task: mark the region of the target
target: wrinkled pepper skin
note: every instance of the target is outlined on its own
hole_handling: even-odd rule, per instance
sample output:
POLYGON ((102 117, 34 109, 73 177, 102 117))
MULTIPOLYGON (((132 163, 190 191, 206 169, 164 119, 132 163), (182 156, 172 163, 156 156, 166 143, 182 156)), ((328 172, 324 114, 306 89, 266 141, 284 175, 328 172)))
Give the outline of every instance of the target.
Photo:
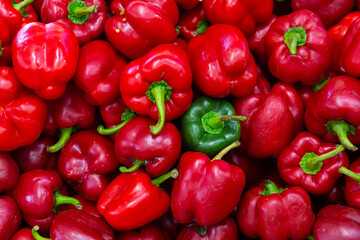
POLYGON ((277 189, 276 185, 273 182, 276 192, 271 191, 265 195, 262 195, 263 190, 265 193, 264 185, 251 188, 243 195, 238 207, 237 216, 237 221, 242 233, 251 238, 272 239, 284 240, 291 239, 297 240, 306 239, 311 232, 313 225, 315 222, 315 216, 312 210, 312 206, 310 198, 307 192, 302 188, 298 186, 290 187, 286 189, 277 189))
MULTIPOLYGON (((346 202, 348 205, 353 207, 360 208, 360 188, 359 179, 356 180, 347 176, 345 176, 345 181, 346 181, 345 185, 344 194, 346 202)), ((350 164, 349 170, 357 174, 360 174, 360 158, 357 158, 355 161, 350 164)))
POLYGON ((175 26, 178 20, 179 15, 179 11, 175 1, 173 0, 158 0, 154 1, 144 0, 139 1, 137 0, 126 1, 122 0, 116 0, 111 3, 110 7, 112 16, 105 22, 105 33, 108 40, 120 53, 129 58, 132 59, 138 58, 146 54, 151 49, 160 44, 169 43, 175 40, 177 36, 177 32, 175 26))
POLYGON ((117 240, 169 240, 171 239, 168 233, 163 229, 157 225, 155 224, 150 224, 141 228, 140 232, 131 231, 127 231, 119 234, 117 238, 117 240))
POLYGON ((261 95, 255 95, 251 97, 243 99, 236 99, 233 104, 237 115, 247 116, 247 120, 242 125, 242 136, 241 140, 247 155, 253 158, 265 158, 279 155, 281 152, 303 128, 303 123, 304 109, 303 104, 294 87, 285 83, 279 82, 272 87, 271 92, 262 98, 261 95))
POLYGON ((11 155, 7 152, 0 152, 0 193, 7 191, 13 188, 17 183, 20 174, 19 169, 15 161, 11 155))
POLYGON ((319 156, 334 150, 337 148, 336 144, 324 142, 314 135, 308 132, 302 132, 296 136, 294 140, 281 152, 277 160, 278 170, 282 179, 291 185, 303 187, 307 192, 315 195, 326 194, 332 189, 336 182, 342 175, 342 174, 338 172, 339 167, 349 167, 349 159, 345 151, 342 151, 336 155, 329 158, 320 163, 315 164, 317 165, 312 169, 305 164, 304 168, 298 164, 305 162, 306 153, 307 154, 313 153, 319 156))
POLYGON ((222 98, 231 94, 237 97, 244 97, 250 94, 256 84, 257 74, 257 67, 254 59, 248 47, 247 40, 241 31, 234 26, 227 24, 216 24, 209 27, 204 34, 198 35, 189 42, 187 50, 189 57, 193 74, 194 83, 202 92, 211 97, 222 98))
POLYGON ((127 64, 127 60, 116 51, 107 41, 99 40, 95 40, 86 44, 80 48, 79 63, 74 77, 74 81, 78 87, 84 91, 86 100, 93 105, 107 105, 112 103, 117 99, 121 97, 120 92, 119 84, 122 71, 127 64))
POLYGON ((317 220, 314 226, 313 231, 313 235, 316 240, 337 240, 341 239, 346 240, 355 240, 360 238, 360 209, 342 205, 328 205, 320 210, 317 216, 317 220))
POLYGON ((208 226, 205 231, 199 226, 196 224, 190 224, 182 228, 176 240, 218 240, 223 239, 232 240, 236 240, 240 239, 236 223, 232 218, 229 217, 224 220, 216 224, 208 226), (200 236, 199 233, 204 234, 204 236, 200 236))
POLYGON ((80 131, 72 135, 61 151, 57 163, 57 169, 62 178, 75 189, 76 192, 81 196, 89 200, 94 201, 98 200, 100 196, 112 179, 112 173, 119 165, 116 159, 112 142, 105 137, 92 130, 86 130, 84 131, 80 131))
POLYGON ((43 129, 47 112, 47 107, 44 101, 24 87, 21 84, 17 78, 13 69, 8 67, 0 67, 0 108, 2 109, 0 112, 0 151, 11 151, 23 146, 33 143, 40 135, 43 129))
POLYGON ((270 0, 228 0, 224 1, 218 0, 203 0, 203 7, 205 11, 206 17, 213 24, 224 23, 233 25, 240 29, 244 33, 245 37, 249 35, 254 31, 256 23, 261 22, 265 22, 270 19, 272 14, 274 5, 274 1, 270 0))
POLYGON ((317 15, 321 20, 325 28, 329 28, 338 22, 342 18, 351 11, 352 11, 355 4, 355 0, 291 0, 291 5, 293 12, 302 9, 306 9, 311 11, 317 15))
POLYGON ((19 31, 13 41, 11 50, 13 66, 17 76, 22 83, 27 87, 35 91, 36 94, 47 100, 53 100, 62 96, 66 88, 66 84, 73 76, 76 70, 79 54, 79 43, 73 31, 65 25, 61 23, 50 23, 46 24, 37 22, 33 22, 28 24, 19 31))
POLYGON ((7 24, 5 20, 3 20, 0 16, 0 30, 1 28, 0 37, 0 66, 9 66, 11 63, 11 38, 10 33, 11 35, 10 29, 7 24))
POLYGON ((16 201, 11 197, 6 195, 0 195, 0 209, 1 213, 0 218, 0 238, 3 239, 9 239, 17 230, 19 228, 22 221, 22 216, 18 206, 17 205, 16 201))
POLYGON ((217 120, 219 116, 224 116, 235 117, 235 111, 231 103, 223 99, 219 99, 208 97, 200 97, 195 100, 187 111, 183 115, 181 118, 181 129, 180 127, 184 148, 189 151, 201 152, 209 156, 213 156, 228 145, 240 138, 241 130, 239 121, 232 119, 224 121, 217 120), (214 117, 209 119, 217 119, 216 123, 212 125, 207 121, 207 116, 214 113, 214 117), (220 124, 224 125, 219 126, 220 124))
POLYGON ((108 186, 103 193, 98 201, 97 206, 98 211, 103 215, 110 226, 119 231, 132 230, 143 226, 151 222, 166 213, 170 206, 170 197, 165 191, 160 190, 158 186, 152 183, 150 177, 140 169, 132 173, 122 173, 115 178, 108 186))
POLYGON ((194 219, 200 226, 206 226, 215 224, 225 219, 233 210, 237 205, 245 184, 245 175, 242 169, 236 166, 230 164, 222 160, 216 159, 212 161, 208 156, 202 153, 188 151, 183 154, 180 159, 178 164, 179 176, 174 182, 171 197, 171 209, 175 220, 184 224, 192 223, 194 219))
POLYGON ((271 73, 280 80, 289 83, 302 82, 309 85, 314 85, 320 81, 330 66, 332 50, 333 50, 331 39, 318 16, 310 11, 306 10, 299 10, 287 15, 277 18, 270 28, 265 38, 265 47, 268 57, 268 66, 271 73))
POLYGON ((73 0, 44 0, 41 9, 41 18, 43 23, 60 22, 68 26, 75 34, 78 39, 80 45, 83 45, 88 42, 95 39, 99 38, 103 33, 104 26, 106 21, 107 17, 106 5, 104 0, 86 0, 76 1, 79 8, 83 9, 87 7, 92 7, 92 9, 88 9, 87 14, 88 18, 86 20, 81 18, 85 16, 83 15, 76 16, 76 12, 71 18, 69 9, 71 9, 70 4, 73 0), (80 2, 84 2, 84 6, 80 5, 80 2))

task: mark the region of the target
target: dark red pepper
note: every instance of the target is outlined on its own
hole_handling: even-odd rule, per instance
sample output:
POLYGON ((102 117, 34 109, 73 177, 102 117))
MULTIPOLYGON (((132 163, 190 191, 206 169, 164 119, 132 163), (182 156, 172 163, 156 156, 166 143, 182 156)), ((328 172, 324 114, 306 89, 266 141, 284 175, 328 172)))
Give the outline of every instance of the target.
POLYGON ((9 196, 5 195, 0 195, 0 207, 1 211, 0 220, 0 239, 9 239, 17 230, 19 228, 22 221, 22 216, 18 206, 14 199, 9 196))
POLYGON ((0 35, 0 66, 9 66, 11 63, 11 38, 10 33, 11 35, 10 29, 7 24, 5 20, 0 17, 0 30, 1 28, 0 35))
POLYGON ((139 232, 127 231, 119 234, 117 238, 117 240, 171 240, 170 236, 166 233, 166 231, 157 225, 153 224, 149 224, 141 228, 139 232))
POLYGON ((12 156, 7 152, 0 152, 0 193, 7 191, 11 189, 16 185, 19 178, 20 173, 19 172, 19 168, 12 156))
POLYGON ((360 208, 360 158, 357 158, 354 162, 353 161, 348 169, 344 167, 339 168, 339 173, 342 173, 347 176, 345 178, 346 182, 345 185, 344 194, 346 202, 348 205, 353 207, 360 208))
POLYGON ((35 240, 35 239, 32 234, 32 229, 28 227, 24 227, 26 228, 22 228, 17 231, 9 240, 35 240))

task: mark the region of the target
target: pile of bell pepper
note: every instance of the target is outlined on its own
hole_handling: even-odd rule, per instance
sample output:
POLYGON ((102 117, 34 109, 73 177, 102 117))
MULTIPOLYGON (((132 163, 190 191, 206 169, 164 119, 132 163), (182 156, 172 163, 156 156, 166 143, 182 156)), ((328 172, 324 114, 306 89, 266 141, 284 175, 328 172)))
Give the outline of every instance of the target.
POLYGON ((0 0, 0 240, 202 240, 262 239, 267 240, 360 240, 360 90, 360 0, 98 0, 0 0))

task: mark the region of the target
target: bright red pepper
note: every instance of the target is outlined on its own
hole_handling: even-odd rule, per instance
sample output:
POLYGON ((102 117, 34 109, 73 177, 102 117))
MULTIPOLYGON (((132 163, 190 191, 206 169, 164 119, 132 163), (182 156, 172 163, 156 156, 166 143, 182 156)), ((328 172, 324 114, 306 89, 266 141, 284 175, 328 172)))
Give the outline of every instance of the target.
MULTIPOLYGON (((27 24, 33 22, 38 22, 39 20, 39 18, 38 14, 35 10, 33 6, 33 1, 31 5, 27 5, 26 10, 27 16, 22 18, 22 27, 23 27, 27 24)), ((22 1, 20 0, 15 0, 20 3, 22 1)))
POLYGON ((0 16, 0 30, 1 28, 0 35, 0 66, 9 66, 11 63, 11 42, 10 29, 7 24, 5 20, 3 20, 0 16))
POLYGON ((0 151, 10 151, 35 142, 40 135, 42 131, 46 116, 47 107, 44 101, 24 87, 21 84, 16 77, 14 70, 8 67, 0 67, 0 147, 0 151))
POLYGON ((117 238, 117 240, 169 240, 171 239, 169 235, 167 234, 165 230, 154 224, 150 224, 141 228, 140 232, 127 231, 127 232, 120 233, 117 238))
POLYGON ((360 238, 360 209, 354 208, 348 206, 340 205, 328 205, 320 210, 317 216, 317 220, 314 226, 313 231, 314 238, 317 240, 337 240, 341 239, 346 240, 355 240, 360 238))
POLYGON ((303 128, 303 124, 304 108, 301 100, 293 86, 280 82, 273 86, 270 93, 266 95, 253 94, 246 98, 242 99, 236 99, 233 103, 237 115, 247 116, 247 121, 241 124, 242 130, 241 141, 248 156, 255 158, 264 158, 276 156, 282 151, 303 128))
POLYGON ((314 135, 308 132, 303 132, 298 134, 295 138, 280 154, 277 160, 277 164, 279 172, 282 178, 289 184, 303 187, 309 193, 318 195, 327 193, 332 189, 336 182, 336 180, 342 176, 337 170, 341 167, 349 167, 349 159, 342 145, 337 146, 333 143, 326 143, 322 141, 314 135))
MULTIPOLYGON (((221 151, 221 155, 216 155, 212 160, 205 154, 198 152, 185 152, 181 157, 178 165, 179 173, 179 178, 175 179, 172 190, 171 201, 171 209, 175 220, 184 224, 193 222, 193 217, 200 226, 206 226, 215 224, 225 219, 237 205, 245 184, 245 175, 242 169, 234 165, 232 165, 220 159, 229 149, 227 146, 226 151, 221 151)), ((231 148, 240 146, 235 142, 231 146, 231 148)))
POLYGON ((192 224, 183 227, 178 236, 176 240, 218 240, 223 239, 232 240, 236 240, 240 239, 236 223, 232 218, 229 217, 216 224, 205 227, 203 226, 199 226, 196 224, 192 224))
POLYGON ((35 240, 35 239, 32 234, 32 229, 28 227, 24 227, 26 228, 22 228, 17 231, 9 240, 35 240))
POLYGON ((321 81, 328 69, 330 65, 333 46, 329 35, 317 15, 307 10, 299 10, 288 15, 277 18, 270 28, 265 38, 265 47, 268 57, 268 66, 271 73, 280 80, 289 83, 302 82, 309 85, 313 85, 321 81))
POLYGON ((133 59, 140 57, 156 46, 163 43, 169 43, 175 40, 177 36, 177 32, 175 26, 178 20, 179 14, 178 8, 174 0, 157 0, 153 1, 145 0, 132 0, 128 1, 122 0, 116 0, 111 3, 110 9, 113 16, 108 19, 105 24, 105 33, 107 38, 114 47, 121 53, 128 58, 133 59))
MULTIPOLYGON (((102 216, 97 209, 96 202, 92 201, 90 201, 78 195, 71 196, 78 200, 82 206, 81 212, 82 211, 88 213, 96 217, 102 218, 102 216)), ((65 205, 66 210, 78 210, 75 206, 71 205, 65 205)))
POLYGON ((90 41, 98 38, 102 35, 104 28, 105 22, 107 18, 106 5, 104 0, 44 0, 41 9, 41 18, 43 23, 58 22, 63 23, 72 29, 79 41, 79 44, 82 45, 90 41))
POLYGON ((79 63, 74 77, 74 81, 78 87, 82 89, 85 93, 85 97, 88 102, 94 105, 107 105, 112 103, 117 99, 121 97, 119 85, 121 73, 128 61, 124 57, 117 53, 116 49, 113 48, 110 43, 102 40, 95 40, 86 44, 80 48, 79 63))
POLYGON ((343 76, 338 76, 331 79, 319 90, 314 93, 305 111, 305 125, 309 131, 326 141, 335 142, 340 142, 345 148, 354 151, 358 148, 352 144, 360 144, 360 80, 345 75, 343 76))
POLYGON ((9 239, 17 230, 19 228, 22 221, 22 216, 20 211, 14 199, 9 196, 5 195, 0 195, 0 207, 1 211, 0 220, 0 239, 9 239))
POLYGON ((159 184, 166 179, 171 177, 171 173, 175 175, 172 177, 177 177, 177 171, 173 171, 153 180, 145 173, 140 169, 132 173, 122 173, 115 178, 108 186, 103 193, 98 201, 97 206, 98 210, 105 218, 108 223, 115 229, 120 231, 131 230, 141 227, 151 222, 166 213, 170 206, 170 196, 164 191, 159 189, 159 184))
POLYGON ((276 185, 270 181, 266 181, 265 186, 254 187, 250 189, 243 195, 238 207, 237 220, 242 233, 251 238, 260 238, 264 240, 271 239, 283 240, 292 239, 296 240, 306 239, 309 235, 315 222, 315 216, 313 212, 310 198, 307 192, 302 188, 298 186, 290 187, 286 189, 278 189, 276 185))
POLYGON ((291 0, 291 5, 293 12, 302 9, 306 9, 311 11, 317 15, 321 20, 325 28, 329 28, 335 24, 343 17, 351 11, 352 11, 356 0, 291 0))
POLYGON ((226 1, 218 0, 203 0, 203 7, 205 11, 206 17, 212 24, 223 23, 230 24, 235 26, 243 32, 245 36, 249 36, 253 32, 255 28, 255 24, 259 22, 264 22, 268 21, 271 17, 273 10, 274 5, 274 1, 270 0, 224 0, 226 1))
POLYGON ((13 188, 17 183, 20 174, 19 169, 15 161, 12 157, 8 152, 0 152, 0 193, 7 191, 13 188))
POLYGON ((345 177, 346 181, 344 192, 345 200, 348 205, 353 207, 360 208, 360 158, 357 158, 354 162, 353 161, 348 169, 347 169, 343 167, 339 169, 339 172, 347 176, 345 177))
POLYGON ((191 64, 193 75, 195 85, 203 92, 209 96, 220 98, 226 97, 231 94, 237 97, 244 97, 250 94, 255 87, 257 76, 257 67, 254 59, 248 47, 247 40, 239 29, 234 26, 227 24, 216 24, 209 27, 204 34, 198 35, 189 42, 187 50, 191 64))
POLYGON ((175 0, 176 3, 183 9, 189 10, 194 8, 199 4, 199 0, 175 0))
POLYGON ((62 23, 50 23, 46 24, 34 22, 28 24, 19 31, 13 41, 11 50, 13 66, 17 76, 22 83, 27 87, 35 91, 36 94, 45 99, 49 100, 56 99, 62 96, 66 87, 66 83, 74 76, 77 65, 79 53, 79 45, 76 37, 72 30, 62 23))
POLYGON ((158 121, 156 125, 151 127, 151 132, 154 134, 160 133, 165 121, 171 121, 181 116, 189 107, 193 99, 192 84, 192 74, 189 61, 186 52, 179 47, 171 44, 161 44, 154 48, 145 55, 129 63, 125 68, 121 76, 120 83, 120 91, 124 102, 127 106, 138 114, 147 115, 158 121))

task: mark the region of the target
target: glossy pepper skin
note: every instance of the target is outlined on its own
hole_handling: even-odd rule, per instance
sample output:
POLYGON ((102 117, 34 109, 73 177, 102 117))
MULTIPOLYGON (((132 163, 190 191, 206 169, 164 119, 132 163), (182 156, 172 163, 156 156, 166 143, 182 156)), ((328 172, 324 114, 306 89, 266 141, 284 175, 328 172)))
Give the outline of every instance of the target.
POLYGON ((41 135, 47 112, 47 107, 44 101, 24 87, 17 78, 13 69, 9 67, 0 67, 0 108, 2 109, 0 113, 0 151, 10 151, 32 143, 41 135))
POLYGON ((209 27, 204 34, 198 35, 189 42, 187 50, 191 65, 195 85, 204 93, 209 96, 218 98, 222 98, 231 94, 237 97, 245 97, 251 93, 256 83, 257 73, 257 69, 255 61, 248 47, 247 40, 241 31, 234 26, 227 24, 216 24, 209 27))
POLYGON ((19 31, 13 41, 11 50, 13 66, 17 76, 22 83, 27 87, 35 91, 36 94, 45 99, 50 100, 56 99, 62 96, 66 87, 66 83, 74 76, 77 65, 79 53, 79 43, 73 31, 65 25, 61 23, 50 23, 46 24, 37 22, 33 22, 28 24, 19 31))
POLYGON ((117 99, 121 97, 119 87, 120 78, 122 71, 127 63, 127 60, 116 51, 109 42, 101 40, 95 40, 86 44, 80 48, 79 62, 74 78, 76 85, 85 92, 85 97, 88 102, 93 105, 107 105, 112 103, 117 99))
POLYGON ((130 109, 139 114, 149 116, 158 122, 156 126, 152 126, 152 133, 156 134, 161 131, 162 126, 165 121, 170 121, 179 117, 187 110, 191 103, 193 98, 192 85, 192 74, 188 57, 185 51, 179 47, 171 44, 161 44, 154 48, 142 57, 132 61, 125 68, 121 76, 120 83, 120 91, 124 102, 130 109))
POLYGON ((43 23, 58 22, 63 23, 72 29, 78 39, 80 45, 83 45, 88 42, 95 39, 99 38, 103 32, 105 22, 107 18, 106 5, 104 0, 44 0, 41 9, 41 18, 43 23))
POLYGON ((313 231, 314 238, 318 240, 336 240, 340 239, 349 240, 355 240, 360 238, 360 209, 342 205, 328 205, 320 210, 317 216, 317 220, 314 226, 313 231))
POLYGON ((185 112, 181 118, 181 128, 180 128, 184 146, 185 149, 189 151, 201 152, 209 156, 213 156, 221 150, 233 142, 239 140, 241 132, 240 124, 239 121, 245 121, 246 117, 235 116, 235 111, 231 103, 224 99, 217 99, 205 96, 196 99, 192 104, 189 109, 185 112))
POLYGON ((286 189, 278 189, 274 182, 268 181, 264 185, 251 188, 243 195, 238 207, 237 216, 237 221, 241 231, 245 235, 250 238, 273 239, 283 240, 290 239, 298 240, 302 239, 306 239, 311 232, 315 219, 310 198, 307 192, 302 188, 298 186, 290 187, 286 189))
POLYGON ((229 217, 216 224, 208 226, 205 228, 196 224, 191 224, 183 226, 178 236, 177 235, 177 240, 215 240, 220 239, 237 240, 239 239, 239 235, 236 223, 232 218, 229 217))
POLYGON ((57 163, 57 169, 62 178, 75 189, 76 192, 81 196, 89 200, 94 201, 98 200, 100 196, 112 179, 111 173, 119 166, 118 161, 116 160, 112 142, 105 137, 92 130, 87 130, 83 131, 80 131, 71 136, 69 140, 65 145, 60 154, 57 163))
POLYGON ((213 24, 221 23, 230 24, 235 26, 241 30, 245 36, 249 35, 254 31, 256 23, 261 22, 265 22, 270 19, 273 11, 274 2, 270 0, 244 0, 240 1, 236 0, 228 0, 224 1, 216 0, 203 0, 203 7, 205 11, 206 17, 213 24))
POLYGON ((331 79, 319 90, 315 92, 306 109, 304 118, 307 129, 312 133, 326 141, 335 142, 340 142, 345 148, 354 151, 358 148, 352 144, 360 144, 360 139, 359 134, 360 126, 359 115, 360 111, 359 106, 360 100, 359 96, 360 92, 360 80, 349 76, 342 75, 331 79))
POLYGON ((333 143, 327 143, 322 141, 314 135, 308 132, 302 132, 295 137, 295 138, 280 154, 277 160, 278 169, 281 177, 289 184, 303 187, 309 193, 318 195, 327 193, 332 189, 336 182, 336 180, 342 176, 337 170, 341 167, 348 167, 349 163, 348 157, 342 146, 337 146, 333 143), (322 156, 324 160, 318 158, 322 156))
POLYGON ((309 85, 314 85, 320 81, 330 66, 332 50, 333 48, 330 37, 317 15, 308 10, 298 10, 287 15, 279 17, 271 26, 265 38, 265 47, 268 57, 268 66, 271 73, 280 80, 289 83, 302 82, 309 85))
POLYGON ((144 0, 139 1, 137 0, 126 1, 122 0, 116 0, 111 3, 110 7, 112 16, 105 22, 105 33, 108 40, 120 53, 129 58, 132 59, 138 58, 146 54, 151 49, 160 44, 169 43, 175 40, 177 36, 177 32, 175 28, 179 15, 179 11, 175 1, 173 0, 158 0, 154 1, 144 0))
POLYGON ((32 229, 28 227, 26 227, 24 228, 18 229, 16 232, 9 240, 35 240, 35 239, 32 234, 32 229))
POLYGON ((136 229, 149 223, 166 213, 170 206, 170 196, 164 191, 159 189, 157 185, 153 184, 149 176, 140 169, 131 173, 122 173, 115 178, 108 186, 103 193, 98 201, 97 206, 98 210, 105 218, 108 223, 115 229, 119 231, 130 230, 136 229))
POLYGON ((11 34, 10 29, 5 20, 0 17, 0 30, 1 28, 0 37, 0 66, 9 66, 11 63, 11 34))
POLYGON ((168 233, 163 229, 159 226, 155 224, 150 224, 141 228, 140 232, 128 231, 119 234, 117 238, 117 240, 169 240, 171 239, 168 233))
POLYGON ((360 208, 360 158, 358 158, 353 162, 351 163, 349 168, 351 175, 349 175, 343 172, 342 173, 346 174, 345 178, 346 184, 345 182, 344 194, 346 202, 348 205, 353 207, 360 208))
POLYGON ((19 168, 12 156, 7 152, 0 152, 0 193, 7 191, 11 189, 16 185, 19 178, 20 173, 19 168))
POLYGON ((294 87, 286 83, 278 82, 272 88, 269 94, 265 95, 253 94, 246 98, 234 100, 233 105, 237 115, 247 116, 247 120, 242 125, 242 134, 241 139, 244 149, 248 156, 255 158, 265 158, 278 155, 292 140, 303 128, 303 123, 304 109, 303 104, 294 87))
POLYGON ((354 5, 356 0, 299 0, 291 0, 291 5, 293 12, 301 9, 305 9, 309 10, 318 15, 322 22, 325 28, 329 28, 335 24, 343 17, 348 13, 353 10, 354 5))
POLYGON ((0 195, 0 207, 1 211, 0 220, 0 238, 3 239, 9 239, 17 230, 19 228, 22 221, 22 215, 16 202, 12 197, 5 195, 0 195))
POLYGON ((163 128, 157 135, 153 135, 150 130, 150 126, 151 126, 157 123, 149 117, 141 116, 136 116, 125 124, 116 134, 114 145, 116 157, 119 162, 127 167, 130 167, 140 161, 139 165, 145 164, 145 171, 152 177, 156 177, 169 171, 175 164, 180 156, 182 146, 181 141, 182 137, 179 131, 174 124, 167 122, 165 123, 163 128))
POLYGON ((206 226, 215 224, 225 219, 237 205, 245 184, 245 175, 242 169, 234 165, 231 165, 216 156, 212 160, 206 155, 202 153, 187 151, 181 157, 178 164, 179 176, 174 182, 171 197, 171 209, 175 220, 181 223, 185 224, 193 222, 193 218, 200 226, 206 226))

